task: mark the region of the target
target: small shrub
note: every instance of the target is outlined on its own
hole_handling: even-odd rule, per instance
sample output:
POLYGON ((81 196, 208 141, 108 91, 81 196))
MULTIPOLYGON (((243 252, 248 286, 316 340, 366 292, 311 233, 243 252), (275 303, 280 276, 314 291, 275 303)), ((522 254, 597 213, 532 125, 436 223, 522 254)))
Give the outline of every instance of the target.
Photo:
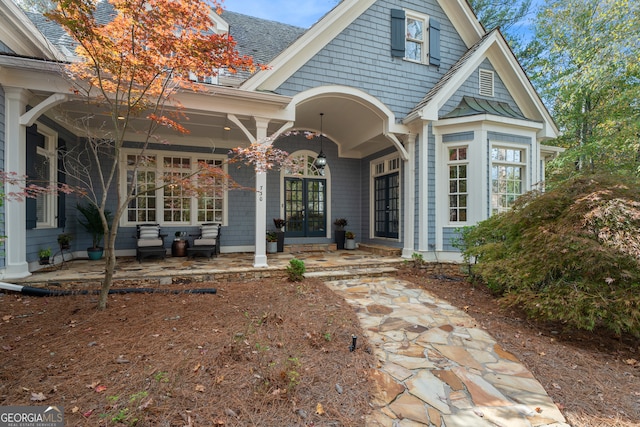
POLYGON ((304 261, 294 258, 290 260, 289 265, 286 270, 290 281, 295 282, 302 281, 304 278, 304 274, 306 270, 305 266, 304 261))

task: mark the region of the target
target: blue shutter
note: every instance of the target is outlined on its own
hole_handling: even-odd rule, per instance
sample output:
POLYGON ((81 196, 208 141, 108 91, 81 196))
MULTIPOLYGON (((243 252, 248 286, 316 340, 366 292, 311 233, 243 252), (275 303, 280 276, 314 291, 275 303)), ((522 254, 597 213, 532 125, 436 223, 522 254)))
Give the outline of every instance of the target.
POLYGON ((391 9, 391 57, 397 57, 404 58, 405 54, 405 13, 403 10, 395 9, 391 9))
MULTIPOLYGON (((37 132, 37 125, 32 126, 27 128, 26 147, 26 164, 27 184, 30 177, 37 177, 36 165, 37 155, 37 149, 38 145, 43 145, 45 137, 37 132)), ((37 202, 35 198, 25 198, 26 218, 26 229, 34 229, 37 225, 37 202)))
POLYGON ((429 22, 429 64, 431 65, 440 66, 440 25, 438 21, 430 17, 429 22))
MULTIPOLYGON (((66 150, 66 144, 64 140, 58 138, 58 183, 62 184, 66 183, 66 174, 64 171, 64 157, 66 150)), ((58 214, 57 212, 58 226, 60 228, 64 228, 66 224, 66 194, 58 191, 58 214)))

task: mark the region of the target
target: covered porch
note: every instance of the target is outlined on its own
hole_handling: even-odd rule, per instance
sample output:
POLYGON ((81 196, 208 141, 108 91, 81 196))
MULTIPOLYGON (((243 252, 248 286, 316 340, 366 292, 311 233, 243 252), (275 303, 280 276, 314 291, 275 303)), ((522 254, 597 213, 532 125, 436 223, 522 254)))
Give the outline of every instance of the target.
MULTIPOLYGON (((391 273, 406 261, 398 255, 391 252, 383 253, 372 248, 368 250, 310 250, 306 248, 289 248, 287 252, 268 254, 269 267, 253 267, 254 253, 224 253, 210 260, 205 257, 190 259, 183 257, 168 257, 164 259, 150 259, 139 263, 134 256, 119 257, 113 287, 134 287, 188 285, 193 284, 193 288, 202 287, 197 284, 206 282, 215 286, 237 280, 251 280, 269 277, 287 277, 286 269, 290 260, 294 258, 304 261, 308 277, 337 278, 358 275, 379 275, 391 273)), ((38 271, 27 277, 12 282, 21 285, 57 289, 72 289, 76 290, 99 289, 105 266, 104 260, 73 259, 38 271)))

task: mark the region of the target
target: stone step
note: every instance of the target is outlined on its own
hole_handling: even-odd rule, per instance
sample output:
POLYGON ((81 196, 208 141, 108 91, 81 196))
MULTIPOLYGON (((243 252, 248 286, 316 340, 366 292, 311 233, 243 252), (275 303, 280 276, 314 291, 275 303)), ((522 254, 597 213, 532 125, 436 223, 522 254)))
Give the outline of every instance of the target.
POLYGON ((372 267, 370 268, 358 268, 338 269, 308 272, 304 274, 304 278, 317 278, 324 281, 333 280, 349 279, 365 277, 377 277, 395 274, 398 270, 394 267, 372 267))

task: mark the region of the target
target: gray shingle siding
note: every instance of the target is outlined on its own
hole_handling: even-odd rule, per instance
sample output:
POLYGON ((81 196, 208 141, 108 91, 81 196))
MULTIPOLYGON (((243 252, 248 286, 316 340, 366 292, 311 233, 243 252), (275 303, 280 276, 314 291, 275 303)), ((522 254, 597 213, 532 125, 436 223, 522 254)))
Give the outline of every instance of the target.
POLYGON ((12 51, 6 44, 1 41, 0 42, 0 53, 4 53, 13 54, 16 53, 12 51))
POLYGON ((463 96, 470 96, 475 98, 479 98, 496 101, 500 101, 508 103, 514 110, 520 114, 522 113, 511 95, 488 59, 485 59, 482 63, 469 77, 460 87, 456 92, 445 104, 440 111, 440 117, 448 113, 458 106, 463 96), (494 97, 481 96, 479 92, 479 69, 489 70, 494 72, 494 97))
POLYGON ((437 3, 433 0, 428 2, 404 2, 403 7, 435 17, 441 22, 441 67, 436 67, 392 58, 390 52, 390 10, 397 7, 397 3, 386 1, 379 1, 357 19, 289 79, 278 88, 277 93, 291 96, 307 89, 323 85, 343 85, 358 88, 380 100, 395 113, 398 118, 404 117, 466 50, 464 44, 455 31, 451 23, 437 3))

